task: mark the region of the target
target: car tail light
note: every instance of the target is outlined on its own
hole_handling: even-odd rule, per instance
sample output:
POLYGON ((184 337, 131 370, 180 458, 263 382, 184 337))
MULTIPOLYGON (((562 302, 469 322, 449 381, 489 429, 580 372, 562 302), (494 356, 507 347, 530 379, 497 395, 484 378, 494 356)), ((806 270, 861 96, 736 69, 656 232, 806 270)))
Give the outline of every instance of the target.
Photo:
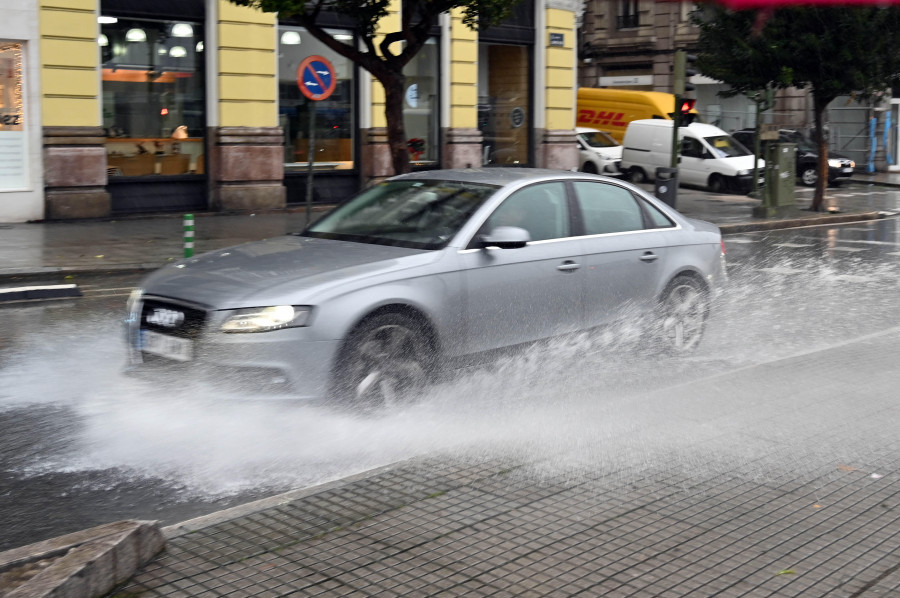
POLYGON ((726 254, 726 246, 724 242, 724 238, 720 238, 720 243, 722 256, 726 254))

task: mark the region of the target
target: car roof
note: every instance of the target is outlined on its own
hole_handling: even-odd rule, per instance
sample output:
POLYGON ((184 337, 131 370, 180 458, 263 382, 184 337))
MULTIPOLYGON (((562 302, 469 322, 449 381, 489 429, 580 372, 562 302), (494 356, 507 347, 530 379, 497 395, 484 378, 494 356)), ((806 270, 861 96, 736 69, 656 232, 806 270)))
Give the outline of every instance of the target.
POLYGON ((409 173, 392 177, 388 180, 416 179, 421 180, 446 180, 469 183, 491 184, 500 186, 532 180, 536 181, 549 179, 570 178, 594 178, 590 175, 563 170, 516 167, 480 167, 478 168, 432 170, 409 173))

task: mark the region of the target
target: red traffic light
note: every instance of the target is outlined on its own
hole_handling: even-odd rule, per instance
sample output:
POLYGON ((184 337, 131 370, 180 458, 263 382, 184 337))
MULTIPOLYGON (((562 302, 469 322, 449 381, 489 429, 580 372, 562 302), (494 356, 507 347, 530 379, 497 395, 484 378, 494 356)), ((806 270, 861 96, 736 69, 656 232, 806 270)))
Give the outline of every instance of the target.
POLYGON ((681 114, 686 114, 693 110, 696 103, 696 99, 690 99, 682 98, 678 107, 681 114))

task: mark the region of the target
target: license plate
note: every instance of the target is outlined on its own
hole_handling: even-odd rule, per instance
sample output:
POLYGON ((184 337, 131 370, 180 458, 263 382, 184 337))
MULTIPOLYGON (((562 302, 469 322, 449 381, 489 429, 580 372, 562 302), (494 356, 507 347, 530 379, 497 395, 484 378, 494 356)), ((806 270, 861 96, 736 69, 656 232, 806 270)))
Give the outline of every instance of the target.
POLYGON ((843 172, 847 174, 851 174, 853 173, 853 169, 848 167, 843 169, 843 172))
POLYGON ((179 361, 191 361, 193 354, 193 348, 192 341, 159 333, 151 330, 141 330, 141 349, 146 352, 179 361))

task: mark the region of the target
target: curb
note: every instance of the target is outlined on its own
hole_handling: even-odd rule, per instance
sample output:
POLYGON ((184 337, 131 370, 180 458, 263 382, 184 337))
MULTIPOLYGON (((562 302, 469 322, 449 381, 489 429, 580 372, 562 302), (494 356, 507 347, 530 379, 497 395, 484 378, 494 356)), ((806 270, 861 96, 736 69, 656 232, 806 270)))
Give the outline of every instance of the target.
POLYGON ((0 288, 0 303, 6 302, 39 300, 73 298, 83 296, 79 288, 74 284, 61 284, 59 285, 39 285, 10 288, 0 288))
POLYGON ((770 220, 766 221, 718 225, 723 235, 730 234, 803 227, 876 220, 897 215, 893 213, 876 211, 872 212, 838 214, 779 220, 770 220))
POLYGON ((131 577, 136 571, 164 548, 165 541, 157 523, 153 521, 126 520, 103 525, 0 553, 0 594, 6 598, 88 598, 104 595, 131 577))

